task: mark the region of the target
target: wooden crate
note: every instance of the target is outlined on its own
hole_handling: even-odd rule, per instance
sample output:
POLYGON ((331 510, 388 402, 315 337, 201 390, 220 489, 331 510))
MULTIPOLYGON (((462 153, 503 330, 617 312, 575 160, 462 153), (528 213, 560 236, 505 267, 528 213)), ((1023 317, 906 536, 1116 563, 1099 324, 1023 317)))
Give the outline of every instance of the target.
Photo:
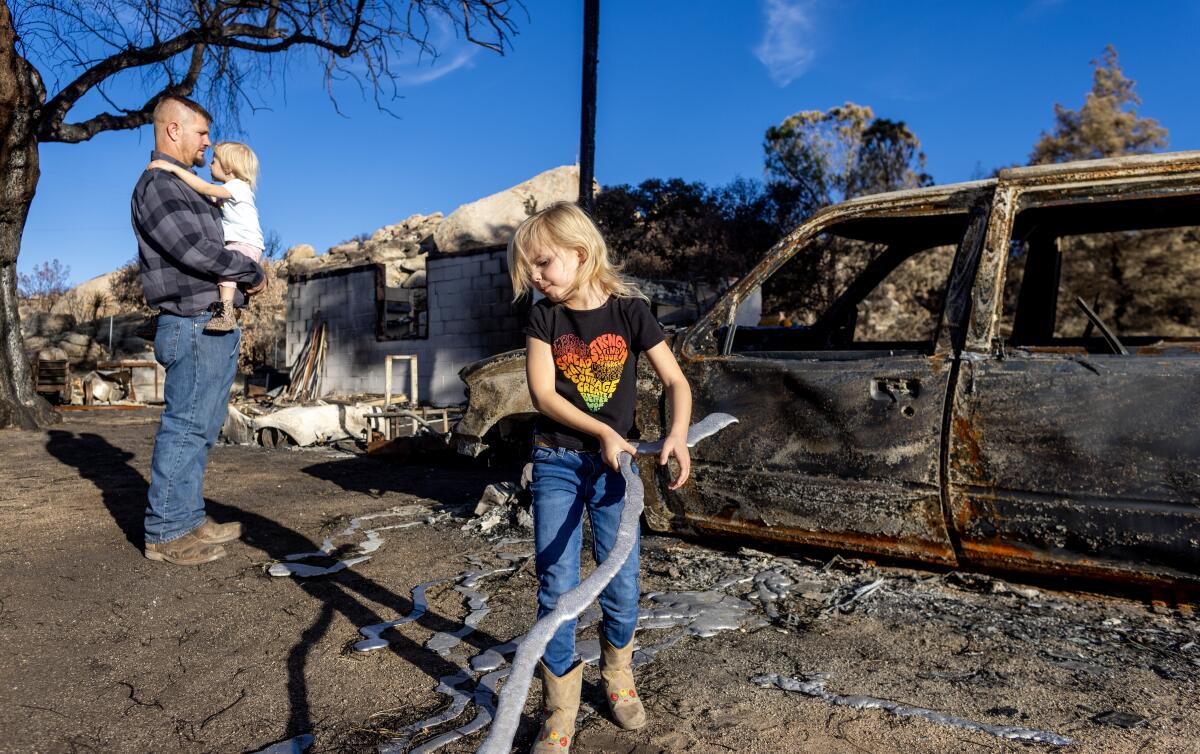
POLYGON ((36 392, 49 397, 55 397, 61 403, 66 404, 70 402, 72 392, 69 360, 37 359, 34 363, 34 375, 36 392))

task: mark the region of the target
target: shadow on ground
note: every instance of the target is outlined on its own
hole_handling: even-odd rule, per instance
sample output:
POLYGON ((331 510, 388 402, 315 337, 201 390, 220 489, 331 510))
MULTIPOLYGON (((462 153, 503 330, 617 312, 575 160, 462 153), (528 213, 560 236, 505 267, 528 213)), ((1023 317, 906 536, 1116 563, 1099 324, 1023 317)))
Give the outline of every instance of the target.
MULTIPOLYGON (((381 623, 412 612, 413 604, 408 595, 401 595, 349 568, 321 579, 294 579, 294 583, 319 604, 316 616, 287 653, 289 713, 284 739, 309 732, 314 728, 305 671, 310 649, 325 637, 336 615, 340 613, 356 627, 381 623), (384 605, 395 614, 382 615, 367 603, 384 605)), ((97 434, 50 430, 46 445, 47 451, 97 487, 106 508, 131 545, 140 550, 143 545, 143 517, 149 484, 143 474, 130 463, 136 455, 119 447, 97 434)), ((303 470, 309 474, 338 484, 345 489, 378 498, 384 491, 410 493, 456 509, 467 501, 458 496, 438 496, 439 489, 435 479, 412 480, 413 470, 403 471, 366 457, 317 464, 303 470)), ((244 529, 243 542, 264 551, 272 560, 281 560, 290 553, 315 551, 320 546, 308 537, 261 514, 206 498, 207 513, 218 522, 241 521, 244 529)), ((389 632, 390 650, 399 658, 412 663, 434 680, 457 672, 460 668, 399 633, 389 632)), ((429 611, 417 623, 430 631, 451 631, 461 626, 459 621, 429 611)), ((463 642, 482 650, 503 641, 476 629, 463 642)))

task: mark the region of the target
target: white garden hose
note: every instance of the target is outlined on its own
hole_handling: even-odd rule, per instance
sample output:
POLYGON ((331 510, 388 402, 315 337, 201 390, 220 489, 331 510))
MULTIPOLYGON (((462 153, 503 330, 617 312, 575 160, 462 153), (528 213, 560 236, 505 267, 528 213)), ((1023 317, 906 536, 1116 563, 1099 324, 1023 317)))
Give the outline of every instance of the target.
MULTIPOLYGON (((620 469, 626 483, 626 498, 615 541, 607 558, 585 579, 573 589, 559 597, 555 609, 537 621, 518 646, 508 678, 500 694, 497 710, 488 735, 476 754, 509 754, 537 663, 541 658, 549 641, 564 623, 577 617, 597 598, 626 562, 636 543, 644 504, 644 488, 640 479, 632 470, 632 457, 623 451, 619 456, 620 469)), ((689 428, 686 444, 690 447, 738 420, 731 415, 715 412, 689 428)), ((661 453, 663 440, 634 446, 640 456, 661 453)))

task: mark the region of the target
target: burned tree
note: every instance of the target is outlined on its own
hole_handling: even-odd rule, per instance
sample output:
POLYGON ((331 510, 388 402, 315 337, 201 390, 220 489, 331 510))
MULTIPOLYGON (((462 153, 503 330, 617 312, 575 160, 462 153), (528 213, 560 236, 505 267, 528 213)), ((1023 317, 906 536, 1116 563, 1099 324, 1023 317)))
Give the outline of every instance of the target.
MULTIPOLYGON (((1056 241, 1057 278, 1063 291, 1053 327, 1059 332, 1077 334, 1087 331, 1089 321, 1074 301, 1078 295, 1117 333, 1167 333, 1191 335, 1200 327, 1200 307, 1187 292, 1195 291, 1200 275, 1200 260, 1185 252, 1197 244, 1197 228, 1182 228, 1068 235, 1056 241)), ((1139 114, 1141 100, 1135 90, 1135 81, 1125 76, 1116 51, 1110 44, 1099 60, 1092 60, 1092 86, 1078 110, 1055 103, 1053 130, 1041 134, 1028 159, 1031 165, 1108 158, 1153 152, 1167 148, 1169 131, 1155 119, 1139 114)), ((1014 246, 1005 288, 1005 310, 1016 310, 1031 243, 1035 248, 1040 239, 1035 235, 1014 246)))
POLYGON ((432 24, 448 24, 469 41, 502 54, 516 30, 511 15, 520 0, 89 0, 0 0, 0 354, 0 427, 32 428, 54 420, 53 410, 34 393, 20 335, 16 267, 24 226, 39 178, 38 145, 48 142, 80 143, 106 131, 138 128, 151 122, 154 106, 164 95, 201 96, 232 122, 236 122, 236 105, 255 104, 253 84, 283 71, 296 54, 316 55, 332 100, 335 84, 350 78, 371 94, 380 108, 397 93, 394 63, 408 47, 436 56, 428 37, 432 24), (97 95, 110 109, 83 117, 74 113, 86 95, 97 95), (132 102, 121 102, 129 88, 150 93, 132 102))
POLYGON ((70 288, 68 282, 70 267, 62 264, 58 259, 52 259, 34 267, 32 274, 18 274, 18 294, 21 299, 49 312, 54 305, 70 288))
POLYGON ((1076 111, 1055 103, 1055 127, 1049 134, 1043 131, 1030 156, 1029 164, 1044 164, 1146 153, 1166 148, 1168 133, 1155 119, 1140 116, 1137 110, 1142 102, 1134 90, 1136 82, 1124 76, 1116 50, 1110 45, 1105 50, 1101 60, 1093 60, 1093 87, 1086 95, 1084 104, 1076 111))

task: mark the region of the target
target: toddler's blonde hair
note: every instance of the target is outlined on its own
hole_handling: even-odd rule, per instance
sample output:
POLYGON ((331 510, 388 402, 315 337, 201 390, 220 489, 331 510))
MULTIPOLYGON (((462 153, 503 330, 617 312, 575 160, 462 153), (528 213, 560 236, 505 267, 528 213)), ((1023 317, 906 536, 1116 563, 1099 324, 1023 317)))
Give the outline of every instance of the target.
POLYGON ((246 181, 252 188, 256 188, 256 181, 259 170, 259 163, 255 154, 247 145, 237 142, 221 142, 213 146, 214 155, 228 171, 235 177, 246 181))
POLYGON ((608 295, 646 300, 646 296, 620 272, 620 267, 610 260, 607 245, 591 217, 574 203, 562 201, 554 203, 524 220, 515 232, 508 245, 507 258, 515 301, 533 291, 531 255, 538 249, 550 246, 565 250, 580 250, 583 254, 576 278, 567 295, 594 282, 608 295))

